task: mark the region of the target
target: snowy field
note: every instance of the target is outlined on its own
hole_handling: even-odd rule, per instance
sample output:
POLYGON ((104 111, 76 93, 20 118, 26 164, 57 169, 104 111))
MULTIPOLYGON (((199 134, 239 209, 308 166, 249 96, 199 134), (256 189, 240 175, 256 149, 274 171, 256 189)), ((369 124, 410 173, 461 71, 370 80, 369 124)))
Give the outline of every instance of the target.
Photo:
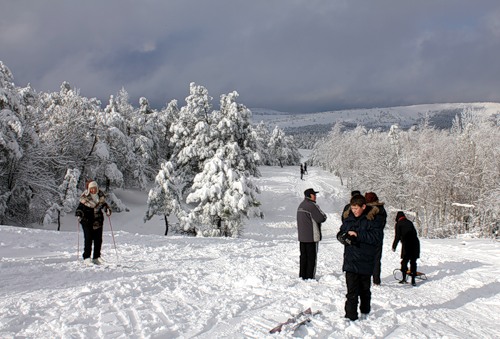
POLYGON ((457 239, 447 240, 433 240, 421 239, 422 257, 419 261, 419 270, 427 273, 428 281, 418 281, 417 287, 398 284, 391 274, 399 264, 399 254, 391 251, 394 211, 391 211, 385 237, 382 267, 382 285, 372 287, 372 311, 367 319, 352 322, 344 320, 345 279, 341 271, 343 247, 334 237, 339 227, 340 212, 350 195, 333 175, 311 167, 305 181, 300 180, 298 167, 273 168, 263 167, 258 182, 262 189, 261 200, 265 218, 249 220, 242 238, 236 239, 164 236, 164 223, 158 218, 144 224, 142 218, 145 211, 146 193, 121 191, 117 194, 129 208, 130 212, 112 214, 111 221, 116 245, 115 249, 109 223, 106 219, 103 249, 103 258, 109 263, 104 267, 83 267, 80 254, 83 240, 73 216, 65 217, 62 232, 0 226, 0 338, 354 338, 500 338, 500 243, 492 240, 457 239), (318 281, 303 281, 298 278, 299 247, 295 221, 296 208, 303 198, 303 191, 311 186, 319 191, 318 202, 329 218, 324 225, 324 238, 319 247, 318 281), (269 334, 269 330, 292 315, 309 307, 322 312, 294 332, 287 329, 278 334, 269 334))

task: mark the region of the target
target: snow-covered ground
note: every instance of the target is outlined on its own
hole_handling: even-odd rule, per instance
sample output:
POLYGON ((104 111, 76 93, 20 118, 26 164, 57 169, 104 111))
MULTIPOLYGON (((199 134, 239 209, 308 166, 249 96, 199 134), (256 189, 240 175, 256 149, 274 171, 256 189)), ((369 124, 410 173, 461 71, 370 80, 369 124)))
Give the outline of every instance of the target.
POLYGON ((129 206, 130 212, 116 213, 111 216, 113 235, 106 221, 103 250, 107 266, 83 267, 80 255, 83 240, 73 216, 66 217, 61 232, 4 226, 0 226, 0 338, 281 338, 285 337, 326 338, 500 338, 500 243, 490 240, 459 239, 455 240, 433 240, 421 239, 422 257, 419 261, 419 270, 427 273, 428 281, 419 281, 417 287, 398 284, 391 273, 399 264, 399 254, 390 250, 393 234, 393 212, 385 233, 382 285, 372 287, 372 311, 367 319, 351 322, 344 320, 345 280, 341 270, 343 247, 335 238, 339 225, 339 213, 348 199, 349 194, 332 174, 311 167, 305 181, 301 181, 298 167, 263 167, 258 182, 262 189, 261 200, 265 218, 249 220, 243 237, 238 239, 163 236, 164 224, 159 218, 144 224, 142 218, 145 211, 146 194, 142 192, 118 192, 119 197, 129 206), (303 281, 298 278, 299 245, 296 239, 295 210, 308 186, 319 190, 318 203, 329 216, 324 226, 324 238, 319 247, 318 281, 303 281), (269 330, 292 315, 309 307, 322 312, 294 332, 286 331, 279 334, 269 334, 269 330))

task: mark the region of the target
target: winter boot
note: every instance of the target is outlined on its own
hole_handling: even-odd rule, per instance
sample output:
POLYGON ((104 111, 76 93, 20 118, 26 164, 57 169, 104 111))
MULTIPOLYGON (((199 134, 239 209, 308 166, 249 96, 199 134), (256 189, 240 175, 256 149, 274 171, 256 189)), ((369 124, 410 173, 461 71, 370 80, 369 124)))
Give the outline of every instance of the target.
POLYGON ((104 260, 100 257, 99 258, 93 259, 93 263, 97 265, 101 265, 104 264, 104 260))
POLYGON ((399 281, 400 284, 405 284, 406 282, 406 271, 402 271, 402 280, 399 281))
POLYGON ((91 266, 93 263, 91 259, 92 258, 88 258, 84 259, 84 264, 87 266, 91 266))
POLYGON ((412 275, 411 280, 411 282, 412 286, 416 286, 415 275, 412 275))

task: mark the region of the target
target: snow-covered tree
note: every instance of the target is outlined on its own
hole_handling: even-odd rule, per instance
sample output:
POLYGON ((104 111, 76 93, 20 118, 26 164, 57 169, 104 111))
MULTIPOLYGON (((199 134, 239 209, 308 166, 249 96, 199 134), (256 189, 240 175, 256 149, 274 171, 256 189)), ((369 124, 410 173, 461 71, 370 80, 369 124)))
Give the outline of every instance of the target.
POLYGON ((253 128, 254 139, 256 140, 258 157, 258 165, 271 165, 272 161, 271 157, 268 151, 268 144, 270 137, 270 133, 267 127, 263 121, 262 121, 253 128))
POLYGON ((257 216, 261 214, 258 209, 259 203, 256 196, 260 191, 252 181, 252 177, 260 175, 257 166, 257 144, 250 123, 251 112, 244 106, 235 102, 238 95, 235 91, 229 94, 221 96, 220 110, 213 113, 210 138, 212 141, 210 149, 216 150, 214 156, 205 161, 203 171, 195 176, 190 195, 186 199, 187 203, 197 203, 196 207, 192 210, 193 220, 198 221, 201 226, 201 234, 213 236, 231 236, 236 237, 241 233, 243 225, 242 217, 257 216))
POLYGON ((195 175, 203 169, 203 164, 205 160, 213 156, 214 150, 210 148, 211 138, 210 134, 211 120, 211 102, 212 98, 208 95, 207 89, 194 83, 190 83, 190 94, 186 99, 186 105, 180 109, 177 121, 173 122, 170 128, 170 132, 172 136, 170 140, 173 147, 171 158, 175 160, 177 164, 177 170, 183 181, 182 188, 182 193, 187 194, 192 184, 195 175))
POLYGON ((41 148, 38 136, 35 129, 40 119, 37 102, 38 98, 36 93, 30 86, 20 89, 15 86, 11 71, 0 61, 0 203, 0 224, 6 220, 18 224, 25 224, 39 217, 39 204, 31 205, 33 199, 37 197, 36 192, 50 192, 52 187, 50 177, 50 169, 45 161, 45 149, 41 148))
POLYGON ((170 162, 166 162, 161 165, 161 168, 156 177, 154 187, 149 191, 147 203, 147 210, 144 218, 144 222, 151 219, 154 215, 160 215, 164 216, 165 224, 166 228, 165 235, 167 235, 169 228, 168 217, 172 214, 178 215, 179 220, 181 215, 182 216, 180 208, 182 198, 178 188, 178 178, 175 172, 175 164, 170 162))
POLYGON ((287 136, 286 135, 283 130, 276 126, 272 132, 270 139, 268 143, 269 152, 272 159, 275 159, 273 165, 279 164, 282 168, 285 165, 296 165, 300 163, 300 154, 293 140, 293 137, 287 136))
POLYGON ((63 182, 58 188, 58 199, 54 201, 46 212, 43 222, 45 225, 57 221, 58 226, 57 230, 59 231, 61 227, 61 217, 73 211, 78 204, 80 193, 77 186, 79 181, 80 173, 78 169, 68 169, 63 182))
POLYGON ((354 189, 375 191, 391 208, 404 210, 415 216, 415 222, 421 236, 442 237, 467 232, 482 236, 491 235, 498 224, 500 202, 498 198, 500 177, 497 147, 491 147, 500 142, 500 130, 497 120, 485 120, 466 110, 457 116, 450 131, 433 129, 426 118, 418 127, 403 131, 393 126, 387 135, 380 131, 365 131, 361 129, 343 132, 338 129, 322 142, 317 144, 313 152, 315 162, 322 158, 327 160, 321 165, 342 175, 347 186, 354 189))
POLYGON ((54 172, 57 182, 62 182, 67 168, 80 168, 80 187, 84 178, 93 178, 97 176, 96 169, 100 164, 100 158, 95 156, 96 145, 99 140, 99 132, 98 117, 100 109, 100 102, 95 99, 90 99, 80 96, 78 90, 71 88, 70 84, 64 82, 59 93, 42 94, 43 123, 40 127, 40 137, 42 142, 47 145, 50 152, 46 155, 54 160, 54 172))
POLYGON ((173 149, 173 147, 170 140, 171 140, 172 134, 170 130, 171 126, 174 122, 178 120, 180 111, 178 107, 177 100, 171 100, 164 109, 161 110, 158 114, 157 124, 158 146, 158 161, 163 162, 171 157, 173 149))

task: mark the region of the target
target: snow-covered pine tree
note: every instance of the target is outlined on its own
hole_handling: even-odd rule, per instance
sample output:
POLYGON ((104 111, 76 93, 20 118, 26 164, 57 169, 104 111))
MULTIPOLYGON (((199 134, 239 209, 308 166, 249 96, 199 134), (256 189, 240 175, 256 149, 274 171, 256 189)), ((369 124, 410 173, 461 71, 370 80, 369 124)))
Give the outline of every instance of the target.
POLYGON ((158 215, 164 216, 165 224, 166 228, 165 235, 168 234, 169 227, 168 218, 171 214, 175 214, 181 222, 183 214, 180 208, 182 198, 177 184, 178 178, 175 172, 175 164, 170 162, 161 163, 161 168, 156 177, 154 187, 149 191, 147 203, 147 210, 144 217, 144 222, 150 220, 153 216, 158 215))
POLYGON ((272 131, 270 139, 268 143, 269 152, 272 159, 275 159, 273 165, 279 164, 282 168, 285 165, 296 165, 300 163, 300 154, 295 144, 294 145, 293 137, 287 136, 286 135, 283 130, 276 126, 272 131))
POLYGON ((179 116, 179 110, 177 100, 171 100, 164 109, 159 112, 156 127, 157 127, 158 145, 158 161, 161 163, 171 158, 173 148, 170 141, 172 134, 170 128, 173 123, 178 120, 179 116))
POLYGON ((181 108, 177 120, 171 124, 170 129, 172 136, 170 141, 173 146, 171 159, 176 161, 177 166, 176 170, 181 179, 181 191, 183 195, 188 194, 194 178, 203 168, 204 161, 212 157, 214 152, 210 145, 212 141, 210 136, 211 116, 211 102, 212 98, 208 95, 207 89, 194 83, 190 83, 190 94, 186 99, 186 105, 181 108))
POLYGON ((80 174, 79 170, 75 168, 76 169, 68 169, 63 182, 58 188, 58 199, 54 201, 45 214, 43 222, 44 225, 57 221, 58 226, 56 230, 60 231, 61 225, 61 217, 74 210, 78 203, 80 194, 77 186, 79 180, 80 174))
POLYGON ((270 133, 268 129, 262 120, 257 126, 253 127, 253 132, 255 140, 256 140, 258 157, 258 165, 271 165, 272 161, 269 154, 268 149, 268 144, 270 137, 270 133))
POLYGON ((238 95, 235 91, 229 94, 221 96, 220 111, 213 112, 211 133, 212 147, 215 151, 214 156, 206 160, 202 172, 195 176, 191 192, 186 199, 186 203, 197 203, 196 207, 192 211, 192 219, 197 221, 200 225, 196 230, 198 234, 213 236, 229 236, 236 237, 241 234, 243 226, 243 217, 260 216, 259 203, 256 196, 259 192, 258 187, 253 183, 251 178, 260 175, 257 166, 257 146, 250 123, 251 112, 244 106, 235 102, 238 95))
POLYGON ((134 173, 141 189, 145 187, 146 181, 152 180, 160 162, 158 154, 159 137, 157 132, 158 130, 158 112, 150 107, 147 99, 142 96, 139 100, 139 108, 135 110, 130 124, 131 128, 131 136, 133 144, 134 153, 136 154, 137 161, 135 162, 136 172, 134 173))

